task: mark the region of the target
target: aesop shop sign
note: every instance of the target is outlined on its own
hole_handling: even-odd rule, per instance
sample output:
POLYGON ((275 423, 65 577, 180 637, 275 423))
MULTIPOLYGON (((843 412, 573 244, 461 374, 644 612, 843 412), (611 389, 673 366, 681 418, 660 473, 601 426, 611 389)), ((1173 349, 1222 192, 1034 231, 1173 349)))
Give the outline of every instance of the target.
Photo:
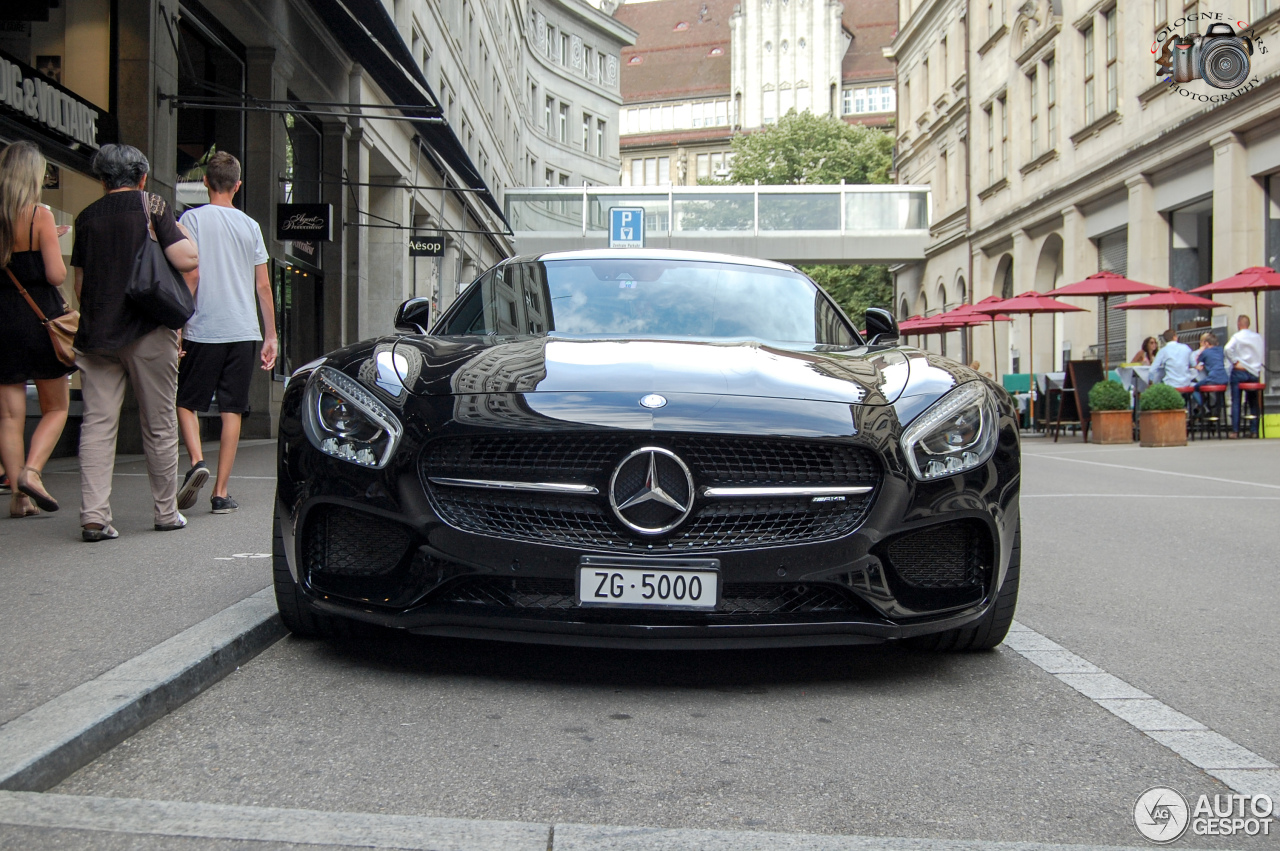
POLYGON ((332 241, 332 204, 277 204, 276 239, 283 241, 332 241))
POLYGON ((98 125, 102 114, 99 108, 85 102, 35 70, 5 53, 0 52, 0 114, 15 116, 24 122, 94 150, 100 146, 98 125))
POLYGON ((409 253, 411 257, 442 257, 444 250, 444 240, 440 237, 429 237, 411 236, 409 242, 409 253))

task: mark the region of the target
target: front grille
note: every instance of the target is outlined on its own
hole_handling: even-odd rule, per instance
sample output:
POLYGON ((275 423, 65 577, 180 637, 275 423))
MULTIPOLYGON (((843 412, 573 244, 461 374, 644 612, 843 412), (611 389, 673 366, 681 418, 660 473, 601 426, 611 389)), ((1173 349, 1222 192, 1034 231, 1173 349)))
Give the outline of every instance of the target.
MULTIPOLYGON (((843 614, 857 611, 859 606, 847 591, 837 586, 814 584, 729 583, 723 586, 721 600, 713 614, 766 616, 800 614, 843 614)), ((531 579, 483 576, 465 578, 442 593, 434 602, 457 604, 531 613, 578 609, 572 580, 531 579)), ((589 607, 581 612, 611 611, 607 608, 589 607)), ((654 607, 647 612, 671 612, 654 607)))
POLYGON ((892 566, 902 581, 913 587, 927 589, 955 589, 979 586, 984 583, 986 572, 991 562, 990 536, 977 524, 969 522, 958 522, 939 525, 898 538, 888 546, 888 555, 892 566))
POLYGON ((377 577, 390 573, 401 563, 412 541, 412 532, 401 524, 378 516, 334 505, 323 505, 313 510, 307 520, 303 551, 306 555, 309 570, 321 574, 346 577, 377 577))
POLYGON ((594 497, 502 492, 429 484, 428 489, 443 520, 460 530, 508 539, 612 551, 650 551, 678 552, 728 550, 827 540, 850 533, 864 519, 875 494, 846 496, 842 501, 814 502, 808 497, 753 499, 717 499, 698 497, 689 520, 670 534, 653 538, 632 535, 617 520, 607 502, 608 480, 616 464, 632 449, 645 445, 660 445, 673 451, 689 466, 697 486, 834 485, 878 485, 882 472, 876 454, 862 447, 815 441, 722 437, 611 433, 571 433, 450 438, 431 443, 422 457, 423 480, 429 476, 584 483, 596 486, 601 493, 594 497))

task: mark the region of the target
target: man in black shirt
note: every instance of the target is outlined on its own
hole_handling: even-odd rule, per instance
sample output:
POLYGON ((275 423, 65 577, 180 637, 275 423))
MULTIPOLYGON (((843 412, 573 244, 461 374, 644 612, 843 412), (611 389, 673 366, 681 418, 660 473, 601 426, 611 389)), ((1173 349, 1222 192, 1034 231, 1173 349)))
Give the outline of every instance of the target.
POLYGON ((104 145, 94 157, 93 166, 107 193, 77 216, 72 257, 81 318, 75 343, 82 380, 84 405, 80 444, 82 499, 81 522, 83 540, 98 541, 116 538, 109 502, 120 412, 127 376, 137 398, 149 478, 155 506, 154 528, 159 531, 179 530, 187 524, 176 505, 178 448, 175 403, 178 356, 178 334, 137 311, 125 295, 136 255, 148 236, 148 217, 169 262, 182 273, 198 268, 197 249, 161 197, 144 192, 150 164, 140 150, 128 145, 104 145))

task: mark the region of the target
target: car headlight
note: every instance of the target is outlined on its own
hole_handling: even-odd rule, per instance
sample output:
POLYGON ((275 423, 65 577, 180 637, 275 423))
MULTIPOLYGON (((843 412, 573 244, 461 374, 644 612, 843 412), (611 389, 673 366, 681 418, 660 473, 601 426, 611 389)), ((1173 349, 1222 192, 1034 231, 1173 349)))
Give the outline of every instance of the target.
POLYGON ((921 480, 937 479, 963 472, 984 464, 994 452, 997 443, 998 419, 995 404, 991 394, 983 383, 974 381, 955 388, 935 403, 904 431, 902 444, 907 461, 914 475, 921 480))
POLYGON ((353 379, 336 369, 321 366, 312 373, 306 388, 303 406, 304 428, 313 445, 327 455, 365 467, 383 468, 390 459, 403 433, 403 427, 392 411, 353 379))

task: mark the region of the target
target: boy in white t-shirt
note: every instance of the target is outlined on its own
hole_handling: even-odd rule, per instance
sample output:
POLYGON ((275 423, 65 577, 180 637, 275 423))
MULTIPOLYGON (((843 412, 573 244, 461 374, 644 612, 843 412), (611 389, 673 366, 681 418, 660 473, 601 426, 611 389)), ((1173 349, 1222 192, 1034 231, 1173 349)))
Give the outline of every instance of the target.
POLYGON ((241 165, 231 153, 217 152, 209 159, 204 179, 211 203, 186 211, 180 219, 200 247, 201 259, 195 311, 185 327, 177 393, 177 412, 181 434, 192 462, 177 495, 180 510, 193 506, 210 474, 203 457, 197 412, 207 412, 216 392, 222 427, 217 475, 211 500, 212 514, 227 514, 239 507, 227 491, 244 415, 249 412, 249 391, 255 359, 268 371, 276 364, 277 347, 273 298, 267 264, 269 259, 259 224, 231 203, 241 184, 241 165), (265 325, 265 335, 260 331, 255 296, 265 325))

